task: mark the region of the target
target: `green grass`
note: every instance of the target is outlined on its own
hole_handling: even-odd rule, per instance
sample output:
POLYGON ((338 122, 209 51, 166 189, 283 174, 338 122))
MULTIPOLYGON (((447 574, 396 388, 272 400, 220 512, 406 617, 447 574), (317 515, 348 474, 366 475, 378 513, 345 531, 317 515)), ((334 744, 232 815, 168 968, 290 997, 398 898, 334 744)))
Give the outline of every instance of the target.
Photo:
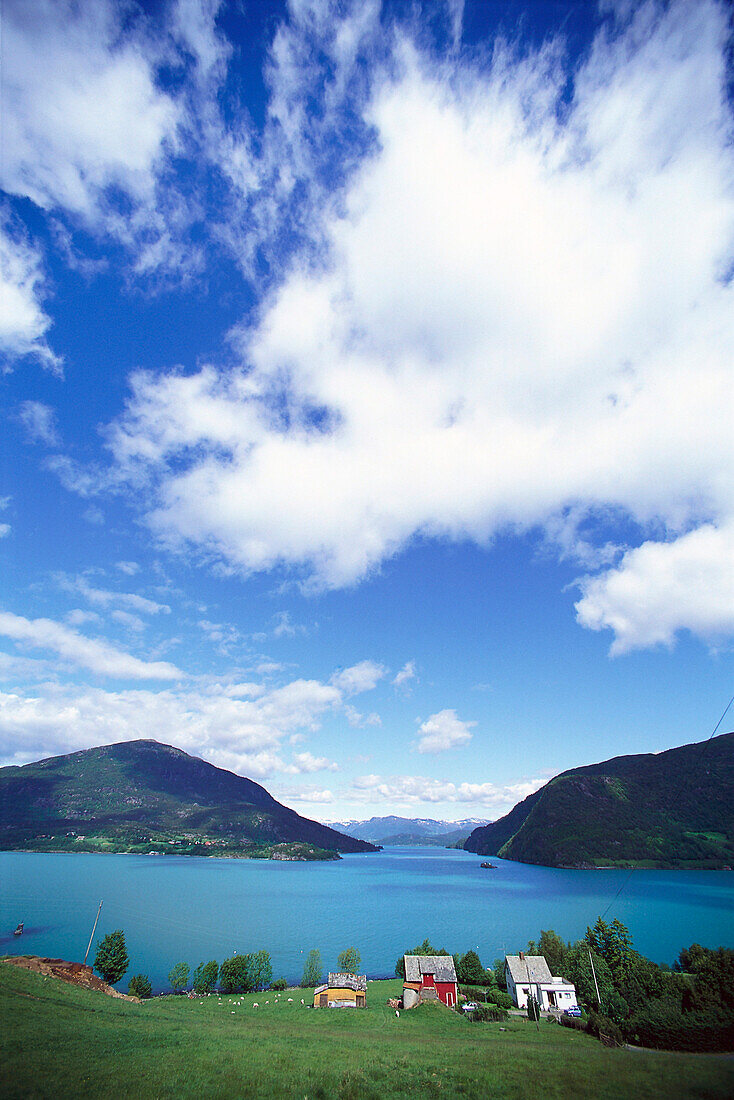
POLYGON ((213 996, 200 1000, 166 996, 137 1005, 92 993, 0 963, 0 1094, 3 1098, 124 1097, 163 1098, 240 1097, 377 1100, 414 1097, 535 1098, 646 1098, 725 1097, 734 1094, 734 1060, 727 1057, 633 1052, 606 1049, 588 1036, 543 1021, 539 1032, 527 1021, 513 1018, 505 1024, 473 1024, 442 1007, 426 1006, 396 1015, 384 1001, 401 990, 399 980, 369 983, 366 1010, 308 1010, 300 1003, 309 993, 295 989, 275 994, 213 996))

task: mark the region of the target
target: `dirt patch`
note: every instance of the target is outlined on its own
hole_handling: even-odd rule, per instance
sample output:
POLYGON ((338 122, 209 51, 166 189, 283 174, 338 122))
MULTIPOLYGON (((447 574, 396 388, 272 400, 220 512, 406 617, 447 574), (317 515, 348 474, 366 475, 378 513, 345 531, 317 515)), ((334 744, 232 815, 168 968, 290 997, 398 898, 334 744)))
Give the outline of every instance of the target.
POLYGON ((29 955, 6 957, 3 961, 45 976, 59 979, 93 991, 100 992, 112 997, 136 1003, 140 1003, 138 998, 120 993, 93 973, 92 968, 83 964, 57 959, 29 955))

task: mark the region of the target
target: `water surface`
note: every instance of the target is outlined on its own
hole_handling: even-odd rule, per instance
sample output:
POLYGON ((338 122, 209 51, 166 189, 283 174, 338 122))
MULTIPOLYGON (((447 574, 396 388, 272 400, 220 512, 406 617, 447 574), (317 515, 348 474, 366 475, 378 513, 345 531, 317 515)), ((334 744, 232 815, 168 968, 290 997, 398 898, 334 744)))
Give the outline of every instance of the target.
POLYGON ((398 955, 426 938, 452 952, 474 948, 487 966, 499 955, 517 952, 542 929, 553 928, 566 939, 578 939, 612 901, 607 920, 617 917, 631 929, 636 949, 658 962, 672 962, 682 947, 697 942, 713 947, 734 942, 734 871, 572 871, 532 866, 492 858, 496 870, 481 870, 481 857, 458 850, 406 847, 344 857, 338 862, 310 863, 182 857, 0 852, 0 954, 34 954, 82 960, 100 899, 105 900, 95 939, 116 928, 124 929, 133 972, 148 973, 155 989, 164 989, 168 972, 178 960, 191 964, 263 948, 272 954, 274 976, 299 979, 308 950, 318 947, 326 968, 335 968, 337 954, 352 943, 361 950, 363 969, 372 977, 391 975, 398 955), (13 937, 12 930, 21 919, 27 928, 23 937, 13 937))

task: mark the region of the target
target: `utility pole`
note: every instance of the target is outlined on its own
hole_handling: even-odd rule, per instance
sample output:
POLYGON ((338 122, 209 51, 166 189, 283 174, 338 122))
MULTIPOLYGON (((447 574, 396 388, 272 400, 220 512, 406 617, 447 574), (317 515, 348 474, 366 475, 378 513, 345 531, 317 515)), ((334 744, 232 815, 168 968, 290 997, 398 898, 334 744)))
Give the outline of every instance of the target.
POLYGON ((84 961, 84 965, 86 965, 88 955, 90 950, 94 935, 101 910, 103 903, 101 899, 98 909, 87 949, 85 954, 84 961))
POLYGON ((598 984, 590 948, 589 947, 588 951, 592 972, 593 977, 597 995, 597 1000, 599 1007, 599 1011, 601 1011, 601 1001, 598 984))

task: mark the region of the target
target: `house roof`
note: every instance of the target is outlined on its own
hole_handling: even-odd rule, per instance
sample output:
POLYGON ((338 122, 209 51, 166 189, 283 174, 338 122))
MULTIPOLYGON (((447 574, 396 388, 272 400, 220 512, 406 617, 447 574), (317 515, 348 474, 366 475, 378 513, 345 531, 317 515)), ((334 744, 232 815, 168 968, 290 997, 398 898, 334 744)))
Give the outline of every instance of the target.
POLYGON ((366 975, 355 975, 350 973, 338 972, 336 973, 329 973, 328 980, 328 986, 331 988, 347 988, 356 991, 366 991, 366 975))
POLYGON ((453 956, 418 956, 404 955, 405 967, 405 981, 410 982, 420 982, 423 976, 427 974, 433 975, 435 980, 445 982, 456 982, 457 978, 453 956))
POLYGON ((507 955, 505 960, 513 981, 517 984, 524 982, 537 983, 549 983, 553 981, 550 969, 544 956, 538 956, 524 955, 522 959, 518 956, 507 955))

